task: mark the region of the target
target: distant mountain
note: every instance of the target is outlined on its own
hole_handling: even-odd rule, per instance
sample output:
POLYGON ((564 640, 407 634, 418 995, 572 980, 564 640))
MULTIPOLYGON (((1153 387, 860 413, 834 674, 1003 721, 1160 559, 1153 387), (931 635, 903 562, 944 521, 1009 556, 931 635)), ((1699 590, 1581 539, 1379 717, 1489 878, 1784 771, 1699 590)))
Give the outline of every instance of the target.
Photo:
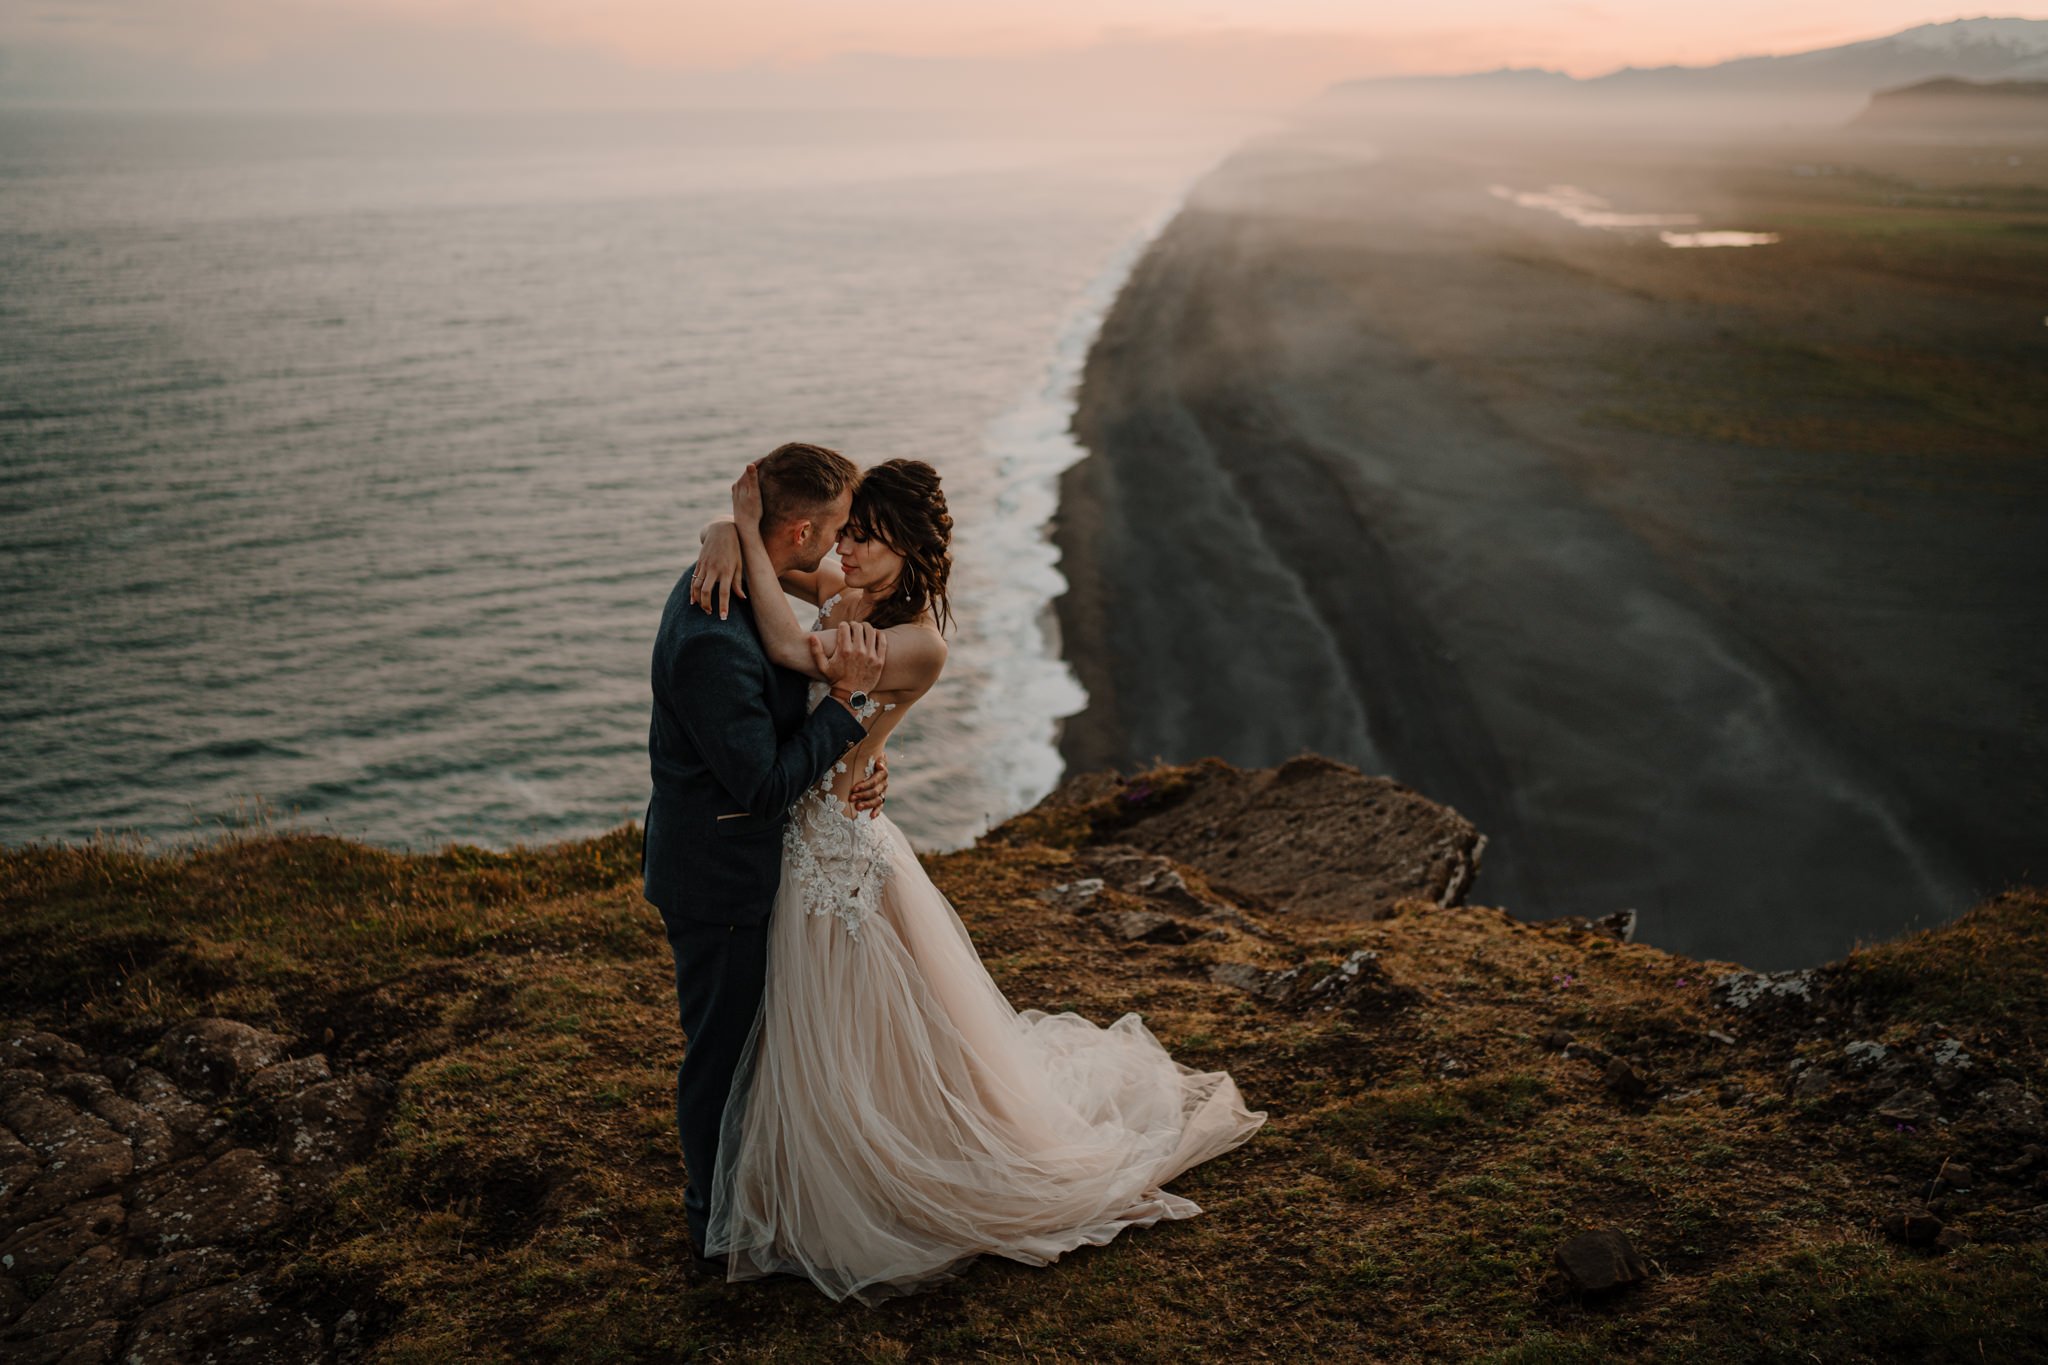
POLYGON ((1887 131, 1972 132, 1996 131, 2048 137, 2048 80, 1987 82, 1940 78, 1897 89, 1879 92, 1850 126, 1887 131))
POLYGON ((2048 20, 1984 17, 1918 26, 1884 37, 1794 54, 1738 58, 1710 66, 1627 67, 1586 80, 1544 69, 1508 69, 1452 76, 1375 78, 1346 82, 1331 89, 1320 103, 1325 108, 1363 107, 1421 99, 1441 106, 1466 97, 1528 99, 1563 108, 1606 103, 1617 95, 1644 100, 1710 99, 1721 102, 1746 98, 1792 100, 1810 109, 1850 112, 1840 101, 1847 96, 1859 101, 1871 92, 1941 77, 1980 80, 2020 80, 2048 77, 2048 20))

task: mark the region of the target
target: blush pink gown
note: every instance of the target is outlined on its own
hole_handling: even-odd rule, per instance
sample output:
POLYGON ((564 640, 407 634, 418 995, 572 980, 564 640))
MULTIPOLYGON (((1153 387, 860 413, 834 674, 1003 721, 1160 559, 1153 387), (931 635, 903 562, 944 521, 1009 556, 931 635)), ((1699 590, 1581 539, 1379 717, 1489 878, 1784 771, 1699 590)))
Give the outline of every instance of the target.
POLYGON ((1014 1009, 989 976, 955 910, 928 878, 904 837, 889 818, 847 817, 828 777, 794 809, 785 837, 783 878, 772 915, 766 991, 726 1109, 706 1250, 738 1281, 781 1272, 807 1277, 830 1298, 870 1301, 944 1281, 982 1254, 1042 1265, 1083 1244, 1105 1244, 1126 1228, 1199 1214, 1198 1205, 1161 1188, 1179 1174, 1248 1140, 1266 1115, 1248 1110, 1230 1076, 1179 1065, 1133 1012, 1102 1028, 1076 1014, 1014 1009))

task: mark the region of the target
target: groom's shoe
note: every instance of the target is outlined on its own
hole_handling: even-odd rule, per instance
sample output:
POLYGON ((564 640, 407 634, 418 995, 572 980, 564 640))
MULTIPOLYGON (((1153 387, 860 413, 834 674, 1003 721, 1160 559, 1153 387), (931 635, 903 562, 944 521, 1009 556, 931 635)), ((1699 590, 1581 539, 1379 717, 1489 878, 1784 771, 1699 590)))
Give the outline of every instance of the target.
POLYGON ((685 1273, 693 1278, 702 1279, 725 1280, 727 1273, 726 1260, 704 1255, 696 1242, 692 1241, 688 1243, 688 1253, 685 1264, 685 1273))

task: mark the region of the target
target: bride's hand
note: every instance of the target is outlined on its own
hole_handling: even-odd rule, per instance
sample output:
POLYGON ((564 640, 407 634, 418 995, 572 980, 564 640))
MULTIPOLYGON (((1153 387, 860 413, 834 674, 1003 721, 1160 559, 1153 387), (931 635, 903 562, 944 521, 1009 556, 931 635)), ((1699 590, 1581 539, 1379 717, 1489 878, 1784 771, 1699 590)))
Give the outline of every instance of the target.
POLYGON ((709 614, 715 607, 721 619, 727 619, 732 594, 736 591, 743 600, 747 597, 742 549, 736 526, 729 522, 716 522, 705 531, 690 591, 691 602, 709 614))
POLYGON ((887 759, 884 753, 877 755, 873 761, 869 774, 853 785, 849 794, 849 800, 857 813, 866 813, 871 820, 879 814, 886 800, 888 781, 887 759))
POLYGON ((731 487, 734 520, 737 524, 758 526, 763 509, 758 470, 755 464, 749 463, 731 487))

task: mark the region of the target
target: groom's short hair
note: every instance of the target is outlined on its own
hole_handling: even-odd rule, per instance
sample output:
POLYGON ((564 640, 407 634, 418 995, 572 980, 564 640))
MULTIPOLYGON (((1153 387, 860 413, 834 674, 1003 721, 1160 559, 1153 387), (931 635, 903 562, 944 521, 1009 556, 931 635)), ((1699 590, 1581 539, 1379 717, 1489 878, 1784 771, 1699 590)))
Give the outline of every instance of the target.
MULTIPOLYGON (((762 525, 765 531, 823 511, 859 482, 859 470, 854 463, 835 450, 810 443, 790 442, 776 448, 758 464, 763 506, 762 525)), ((839 528, 827 527, 825 533, 831 535, 839 528)))

